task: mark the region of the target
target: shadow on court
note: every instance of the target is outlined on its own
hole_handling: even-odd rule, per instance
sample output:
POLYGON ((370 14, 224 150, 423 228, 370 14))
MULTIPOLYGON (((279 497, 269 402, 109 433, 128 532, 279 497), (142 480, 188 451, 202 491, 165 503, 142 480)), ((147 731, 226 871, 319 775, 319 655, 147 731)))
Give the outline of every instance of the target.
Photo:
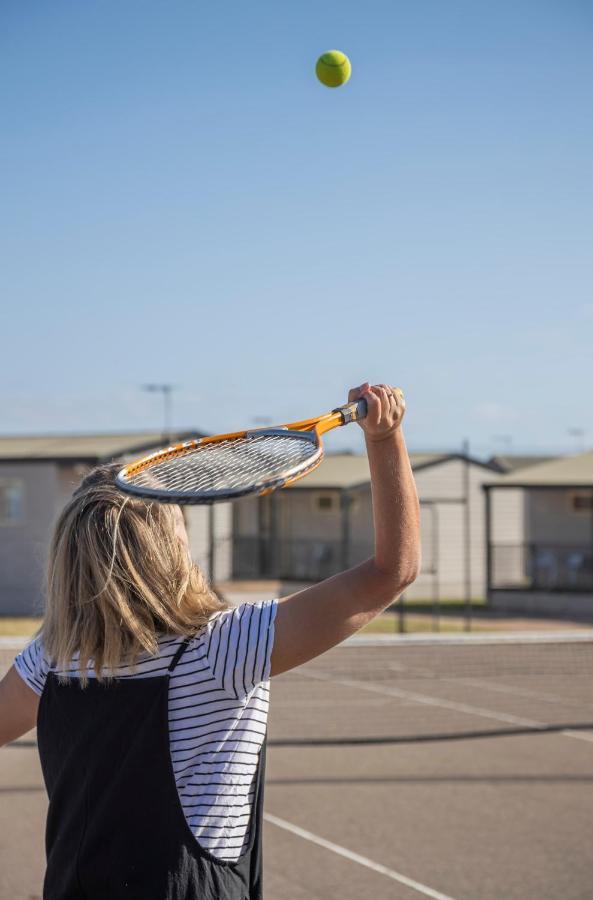
MULTIPOLYGON (((309 898, 352 900, 371 895, 376 900, 429 896, 473 900, 528 898, 579 900, 589 897, 593 857, 590 836, 593 825, 592 744, 557 735, 534 735, 460 744, 389 748, 271 749, 268 756, 265 840, 266 900, 303 900, 309 898)), ((0 755, 0 900, 32 900, 40 897, 43 872, 43 828, 47 804, 36 751, 32 746, 4 748, 0 755)))
MULTIPOLYGON (((520 733, 475 737, 475 730, 495 720, 537 715, 539 721, 548 710, 549 719, 587 722, 593 711, 593 682, 587 670, 521 679, 491 672, 486 682, 464 672, 461 678, 423 676, 402 667, 403 651, 397 650, 397 683, 377 680, 389 670, 389 660, 342 694, 342 710, 333 692, 323 702, 317 681, 304 684, 319 722, 351 725, 347 716, 368 715, 376 731, 385 719, 388 729, 419 724, 428 732, 446 716, 449 725, 473 730, 463 739, 352 746, 271 746, 268 751, 264 859, 266 900, 361 900, 407 900, 427 896, 437 900, 558 900, 583 900, 590 897, 593 868, 593 729, 571 730, 568 725, 552 731, 520 729, 520 733)), ((40 898, 44 867, 43 834, 47 805, 33 732, 14 745, 0 750, 0 900, 34 900, 40 898)), ((281 679, 272 682, 271 738, 279 737, 301 720, 300 695, 281 679)), ((11 661, 0 654, 0 672, 11 661)), ((326 658, 324 672, 336 675, 326 658)))

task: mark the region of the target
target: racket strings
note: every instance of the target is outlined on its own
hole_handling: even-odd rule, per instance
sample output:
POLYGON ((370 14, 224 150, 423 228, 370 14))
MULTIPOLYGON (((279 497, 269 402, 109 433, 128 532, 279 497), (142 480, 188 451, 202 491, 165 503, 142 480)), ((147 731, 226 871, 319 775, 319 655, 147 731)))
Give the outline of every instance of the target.
POLYGON ((186 454, 159 462, 127 478, 129 485, 138 488, 167 493, 179 498, 185 495, 190 499, 202 495, 237 494, 254 490, 260 485, 271 486, 302 470, 309 468, 318 457, 320 450, 313 441, 288 432, 284 434, 249 435, 213 443, 200 445, 186 454))

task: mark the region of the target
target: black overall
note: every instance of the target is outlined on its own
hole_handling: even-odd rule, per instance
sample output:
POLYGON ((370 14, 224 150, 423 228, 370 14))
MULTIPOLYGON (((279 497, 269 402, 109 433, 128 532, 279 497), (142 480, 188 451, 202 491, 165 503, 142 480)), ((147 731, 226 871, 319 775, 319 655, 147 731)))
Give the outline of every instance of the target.
MULTIPOLYGON (((41 698, 38 716, 38 741, 42 769, 49 800, 46 839, 47 866, 43 894, 45 900, 262 900, 262 867, 261 844, 265 742, 260 753, 248 849, 236 863, 220 861, 198 844, 184 816, 175 782, 169 747, 168 708, 169 676, 117 679, 104 685, 91 678, 87 688, 82 689, 76 677, 64 684, 50 671, 41 698)), ((168 669, 173 671, 188 643, 182 642, 168 669)))

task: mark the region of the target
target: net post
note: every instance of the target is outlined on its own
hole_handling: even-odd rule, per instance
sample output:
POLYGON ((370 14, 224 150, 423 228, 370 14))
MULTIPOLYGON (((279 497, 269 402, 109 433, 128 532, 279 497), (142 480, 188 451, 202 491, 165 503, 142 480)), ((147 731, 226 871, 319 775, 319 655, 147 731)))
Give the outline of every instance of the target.
POLYGON ((471 631, 472 625, 471 573, 471 526, 470 503, 470 478, 469 439, 464 439, 463 444, 464 466, 464 521, 465 551, 465 621, 464 625, 465 631, 471 631))
POLYGON ((567 631, 439 635, 356 635, 324 656, 322 664, 314 660, 277 677, 271 724, 271 744, 278 746, 320 746, 445 743, 517 735, 539 735, 580 730, 585 740, 593 725, 591 721, 591 691, 593 668, 593 639, 589 630, 567 631), (494 689, 502 688, 499 701, 491 705, 485 699, 479 683, 487 678, 494 689), (362 698, 381 697, 381 701, 351 705, 353 689, 362 698), (524 677, 537 678, 537 691, 526 689, 524 677), (477 680, 476 692, 468 698, 468 679, 477 680), (439 682, 446 678, 446 698, 439 689, 439 682), (563 685, 561 696, 557 693, 559 676, 563 685), (283 707, 277 719, 278 701, 283 707), (308 670, 312 678, 302 676, 308 670))
POLYGON ((591 559, 590 580, 590 584, 589 586, 590 590, 593 590, 593 489, 591 492, 591 555, 591 559))
POLYGON ((398 631, 401 635, 406 632, 405 609, 405 593, 402 593, 399 598, 399 600, 397 603, 397 609, 398 615, 397 619, 398 625, 398 631))
POLYGON ((433 503, 430 508, 433 520, 432 534, 433 538, 432 543, 432 561, 431 565, 432 571, 432 623, 433 631, 440 631, 440 616, 441 612, 440 605, 440 586, 438 576, 438 549, 439 545, 438 516, 438 505, 433 503))
POLYGON ((210 504, 208 508, 209 545, 208 550, 208 575, 210 583, 214 585, 215 579, 215 519, 214 504, 210 504))
POLYGON ((488 611, 491 604, 492 590, 492 538, 491 515, 491 489, 489 485, 484 485, 485 505, 484 516, 485 514, 485 539, 486 561, 486 607, 488 611))
POLYGON ((340 493, 341 527, 341 566, 342 570, 346 570, 349 566, 350 532, 350 516, 351 498, 347 488, 341 488, 340 493))
POLYGON ((261 579, 267 575, 267 571, 266 536, 264 503, 265 504, 269 498, 259 495, 257 497, 258 538, 257 548, 258 570, 258 575, 261 579))
POLYGON ((270 527, 269 558, 268 562, 269 570, 268 575, 273 578, 277 578, 281 577, 280 573, 279 544, 279 531, 278 526, 279 512, 278 505, 279 499, 278 492, 274 491, 270 496, 270 527))

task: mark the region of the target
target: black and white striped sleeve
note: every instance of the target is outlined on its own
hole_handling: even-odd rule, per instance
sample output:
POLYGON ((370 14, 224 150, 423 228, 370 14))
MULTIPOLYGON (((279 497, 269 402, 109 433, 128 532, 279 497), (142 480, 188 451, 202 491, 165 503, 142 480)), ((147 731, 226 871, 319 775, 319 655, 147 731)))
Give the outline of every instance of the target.
POLYGON ((220 613, 209 622, 205 637, 206 657, 214 678, 225 692, 237 699, 246 699, 257 685, 269 680, 271 658, 274 636, 274 624, 277 608, 277 600, 269 600, 254 604, 244 603, 235 608, 220 613))
POLYGON ((37 637, 26 646, 17 656, 14 661, 15 669, 25 682, 36 694, 41 695, 45 684, 49 667, 44 655, 41 638, 37 637))

